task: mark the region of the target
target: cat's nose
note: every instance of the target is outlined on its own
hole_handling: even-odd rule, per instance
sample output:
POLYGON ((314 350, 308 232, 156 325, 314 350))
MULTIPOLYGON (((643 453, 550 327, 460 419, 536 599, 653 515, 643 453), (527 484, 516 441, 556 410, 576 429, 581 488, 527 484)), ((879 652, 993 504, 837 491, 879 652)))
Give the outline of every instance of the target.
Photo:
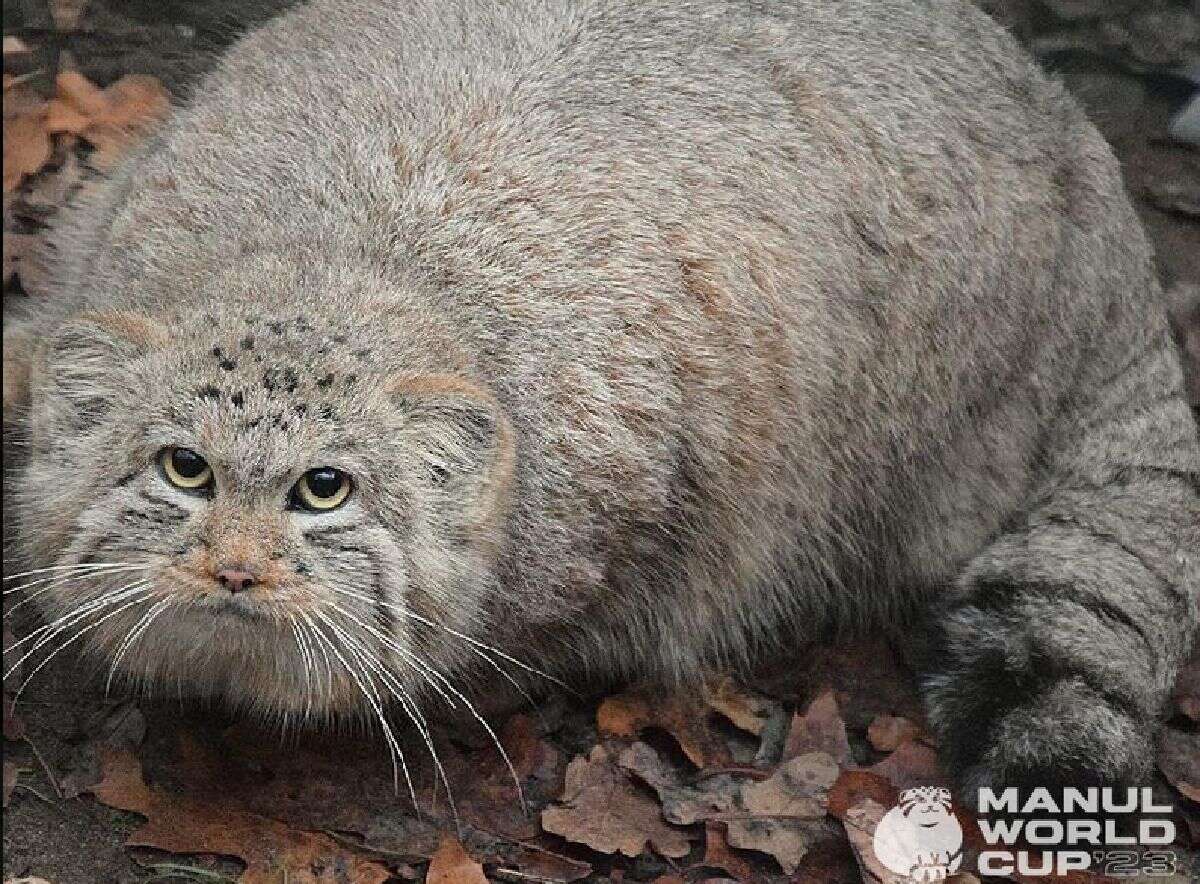
POLYGON ((260 581, 255 573, 244 566, 236 565, 221 568, 217 571, 215 576, 218 582, 226 589, 232 593, 238 593, 249 589, 260 581))

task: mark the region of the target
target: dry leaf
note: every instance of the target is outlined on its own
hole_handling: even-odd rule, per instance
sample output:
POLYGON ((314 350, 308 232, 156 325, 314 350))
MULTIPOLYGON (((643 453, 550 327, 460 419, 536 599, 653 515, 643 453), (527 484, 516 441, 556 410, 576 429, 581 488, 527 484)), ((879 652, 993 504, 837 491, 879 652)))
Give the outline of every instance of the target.
POLYGON ((488 880, 483 871, 483 867, 469 855, 458 840, 451 836, 445 836, 431 860, 425 879, 426 884, 487 884, 488 880))
POLYGON ((247 864, 241 884, 277 884, 284 871, 293 884, 330 884, 347 879, 364 884, 381 884, 390 876, 385 866, 348 852, 326 835, 295 830, 275 820, 245 812, 210 799, 202 802, 186 795, 168 794, 145 784, 138 759, 128 749, 106 749, 101 760, 102 780, 90 789, 96 799, 109 806, 140 814, 148 820, 128 838, 127 845, 149 847, 174 853, 209 853, 238 857, 247 864))
POLYGON ((606 854, 620 853, 630 857, 638 856, 648 844, 664 856, 675 858, 685 856, 691 849, 686 833, 671 827, 663 819, 659 806, 630 782, 625 772, 615 766, 603 747, 596 746, 588 757, 575 757, 567 768, 563 796, 560 804, 546 808, 542 813, 542 826, 547 831, 606 854))
POLYGON ((727 836, 729 844, 738 848, 755 850, 769 855, 777 861, 785 873, 792 874, 813 847, 831 837, 830 828, 823 819, 812 820, 802 819, 763 817, 729 820, 727 836))
POLYGON ((647 728, 658 728, 670 734, 690 761, 698 767, 727 764, 731 761, 729 749, 708 727, 706 706, 698 700, 674 696, 664 700, 651 698, 639 692, 629 692, 607 698, 601 703, 596 714, 597 726, 601 736, 631 739, 647 728))
POLYGON ((678 770, 662 760, 656 751, 645 743, 638 742, 622 751, 618 759, 618 764, 655 790, 662 805, 663 816, 670 822, 680 825, 689 825, 704 820, 740 812, 739 797, 741 793, 741 784, 728 774, 724 773, 685 779, 678 770))
POLYGON ((767 853, 776 859, 785 873, 791 874, 812 846, 828 836, 828 828, 824 821, 829 793, 839 774, 839 768, 832 756, 822 752, 812 752, 791 759, 783 764, 767 780, 742 784, 741 803, 751 817, 741 817, 728 820, 728 842, 735 847, 753 849, 767 853))
POLYGON ((701 865, 711 868, 719 869, 729 874, 732 879, 744 881, 754 878, 755 869, 748 859, 734 852, 729 845, 724 824, 710 821, 705 826, 705 852, 701 865))
POLYGON ((793 758, 779 766, 772 776, 760 782, 744 783, 741 792, 742 803, 748 812, 758 815, 819 818, 825 815, 830 791, 840 774, 840 769, 834 758, 823 752, 812 752, 793 758))
POLYGON ((839 713, 838 706, 832 690, 826 690, 813 701, 803 715, 798 714, 794 716, 785 746, 784 759, 811 752, 823 752, 828 754, 841 766, 852 766, 852 757, 845 725, 839 713))
POLYGON ((761 736, 764 728, 773 711, 779 707, 779 702, 742 689, 732 678, 725 676, 706 685, 705 694, 705 701, 709 707, 727 719, 737 727, 755 736, 761 736))
POLYGON ((110 168, 137 138, 169 115, 171 98, 162 83, 152 76, 134 74, 126 75, 103 90, 76 71, 60 71, 56 81, 56 95, 47 109, 46 128, 52 133, 67 133, 79 136, 95 146, 92 163, 100 168, 110 168))
POLYGON ((52 143, 46 127, 46 110, 45 105, 26 111, 9 114, 8 109, 8 94, 6 90, 5 101, 6 109, 3 125, 3 192, 8 193, 14 191, 26 176, 36 173, 49 161, 52 150, 52 143))
POLYGON ((911 741, 903 744, 887 757, 870 768, 871 772, 883 777, 898 790, 927 785, 950 786, 950 780, 941 767, 935 750, 920 742, 911 741))
POLYGON ((860 802, 847 809, 844 815, 845 828, 851 846, 859 865, 864 884, 911 884, 910 879, 891 871, 883 865, 876 855, 874 848, 874 832, 888 809, 869 798, 863 798, 860 802))
POLYGON ((876 717, 869 727, 867 733, 868 740, 875 749, 884 752, 892 752, 904 743, 918 738, 920 734, 920 729, 917 725, 905 718, 886 715, 876 717))
POLYGON ((22 877, 20 878, 9 878, 4 880, 4 884, 53 884, 49 880, 39 877, 22 877))

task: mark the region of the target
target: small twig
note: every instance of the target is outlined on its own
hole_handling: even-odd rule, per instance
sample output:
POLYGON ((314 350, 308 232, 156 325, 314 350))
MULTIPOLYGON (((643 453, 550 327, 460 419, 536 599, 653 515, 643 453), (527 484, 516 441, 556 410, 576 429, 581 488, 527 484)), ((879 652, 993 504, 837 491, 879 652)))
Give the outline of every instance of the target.
POLYGON ((496 868, 490 873, 494 877, 506 880, 521 882, 534 882, 534 884, 566 884, 565 879, 549 877, 522 872, 514 869, 496 868))

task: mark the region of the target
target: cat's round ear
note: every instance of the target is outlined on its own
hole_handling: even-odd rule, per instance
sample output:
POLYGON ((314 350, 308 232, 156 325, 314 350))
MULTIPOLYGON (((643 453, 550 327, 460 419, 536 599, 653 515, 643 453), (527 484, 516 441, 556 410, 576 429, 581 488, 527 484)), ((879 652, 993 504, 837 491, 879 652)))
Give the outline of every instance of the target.
POLYGON ((31 394, 35 424, 58 431, 84 432, 102 420, 110 408, 120 367, 163 345, 167 339, 166 327, 148 315, 125 311, 84 312, 64 322, 42 345, 32 363, 31 394))
POLYGON ((452 492, 445 498, 462 506, 464 519, 478 529, 496 525, 505 512, 516 459, 515 433, 502 406, 490 391, 466 379, 448 374, 393 378, 386 389, 419 434, 427 482, 452 492))

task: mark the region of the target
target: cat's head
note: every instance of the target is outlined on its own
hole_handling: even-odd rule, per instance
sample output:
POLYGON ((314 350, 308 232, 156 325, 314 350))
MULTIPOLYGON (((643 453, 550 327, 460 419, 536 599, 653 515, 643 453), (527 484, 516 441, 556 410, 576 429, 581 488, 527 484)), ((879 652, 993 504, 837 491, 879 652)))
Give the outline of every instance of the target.
POLYGON ((215 308, 186 315, 99 311, 70 318, 39 344, 30 379, 29 459, 16 484, 20 537, 32 565, 48 569, 23 580, 50 620, 66 617, 45 650, 71 638, 122 677, 219 696, 272 713, 330 712, 387 702, 393 693, 441 694, 441 679, 472 653, 502 536, 515 455, 510 424, 490 391, 454 366, 447 342, 408 324, 404 341, 397 341, 386 317, 322 310, 278 312, 215 308))

